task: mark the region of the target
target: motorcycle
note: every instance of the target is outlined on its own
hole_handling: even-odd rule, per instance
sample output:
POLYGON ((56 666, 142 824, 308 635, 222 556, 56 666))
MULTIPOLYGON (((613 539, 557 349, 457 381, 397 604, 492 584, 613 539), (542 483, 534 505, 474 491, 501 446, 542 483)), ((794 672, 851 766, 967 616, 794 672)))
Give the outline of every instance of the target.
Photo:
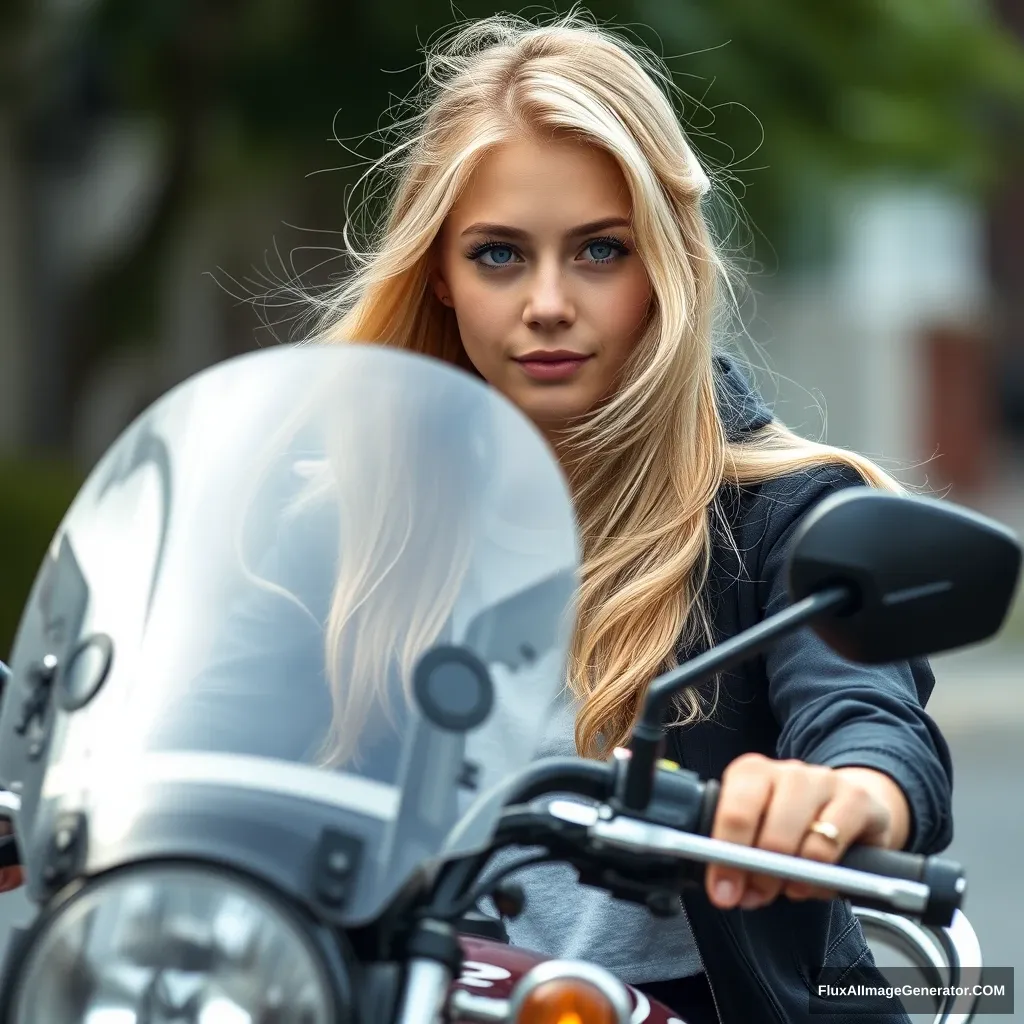
MULTIPOLYGON (((91 473, 54 536, 19 625, 0 709, 0 784, 14 836, 0 842, 0 863, 21 863, 38 916, 10 947, 0 982, 0 1019, 8 1024, 282 1024, 560 1021, 681 1024, 672 1012, 593 963, 547 959, 506 944, 502 924, 523 911, 524 892, 506 880, 511 869, 542 860, 572 863, 583 881, 663 915, 679 911, 679 894, 716 862, 828 888, 853 901, 864 924, 903 937, 922 966, 947 980, 982 962, 962 907, 967 885, 962 867, 947 859, 856 846, 835 866, 710 839, 719 785, 660 759, 665 715, 674 698, 807 625, 852 661, 885 662, 962 647, 992 637, 1002 626, 1020 575, 1021 545, 1002 525, 948 503, 851 488, 826 500, 801 524, 789 557, 791 607, 654 680, 629 744, 608 761, 534 757, 562 689, 581 555, 569 489, 542 436, 508 401, 468 375, 431 359, 368 345, 278 347, 219 363, 169 392, 129 426, 91 473), (493 855, 517 847, 543 851, 492 872, 493 855)), ((940 1007, 945 1020, 970 1020, 974 1003, 940 1007)))

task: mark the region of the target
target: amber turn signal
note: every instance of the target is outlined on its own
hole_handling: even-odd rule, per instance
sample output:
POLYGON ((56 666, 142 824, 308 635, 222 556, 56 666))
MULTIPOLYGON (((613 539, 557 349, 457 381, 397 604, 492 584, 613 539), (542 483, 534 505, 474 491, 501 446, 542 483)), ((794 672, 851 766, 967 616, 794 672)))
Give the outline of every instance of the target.
POLYGON ((618 1017, 607 996, 592 985, 576 979, 566 979, 547 982, 536 987, 525 999, 516 1019, 516 1024, 618 1024, 618 1017))
POLYGON ((510 1024, 627 1024, 631 1013, 631 1002, 626 987, 610 973, 593 965, 564 961, 549 961, 539 965, 525 975, 517 986, 511 1001, 509 1018, 510 1024))

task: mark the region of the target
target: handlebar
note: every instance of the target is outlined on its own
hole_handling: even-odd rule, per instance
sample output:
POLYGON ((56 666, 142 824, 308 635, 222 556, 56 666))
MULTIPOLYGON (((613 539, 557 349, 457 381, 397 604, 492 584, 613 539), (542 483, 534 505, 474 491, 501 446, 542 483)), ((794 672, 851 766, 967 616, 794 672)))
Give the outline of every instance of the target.
MULTIPOLYGON (((860 907, 908 913, 928 925, 949 926, 967 890, 963 868, 957 862, 938 857, 859 845, 851 847, 836 865, 759 850, 710 838, 720 791, 718 780, 703 780, 689 771, 658 769, 651 804, 643 819, 629 813, 607 816, 595 812, 586 830, 591 840, 642 855, 666 855, 690 862, 718 863, 821 886, 854 898, 860 907)), ((499 845, 516 840, 512 834, 521 831, 524 823, 538 824, 537 815, 522 815, 523 805, 548 794, 570 793, 609 805, 616 813, 615 792, 617 773, 615 764, 568 757, 546 759, 532 764, 506 796, 506 828, 499 828, 499 845)), ((18 846, 13 837, 0 837, 0 868, 19 864, 18 846)), ((531 846, 542 839, 536 832, 531 836, 531 846)))
POLYGON ((505 796, 505 806, 510 806, 529 803, 538 797, 557 792, 569 792, 579 796, 605 801, 612 797, 615 784, 614 766, 605 762, 574 757, 552 757, 535 761, 517 776, 515 788, 505 796))
POLYGON ((858 906, 909 915, 929 925, 948 926, 961 905, 967 887, 961 864, 944 858, 855 844, 835 865, 758 850, 710 838, 720 791, 719 780, 702 780, 693 772, 660 768, 656 773, 650 805, 642 817, 616 806, 615 796, 617 773, 616 764, 571 758, 551 758, 533 763, 508 798, 506 806, 521 805, 546 794, 571 793, 610 805, 620 817, 595 821, 590 831, 592 839, 637 853, 664 854, 690 861, 730 864, 748 870, 818 885, 856 899, 858 906))

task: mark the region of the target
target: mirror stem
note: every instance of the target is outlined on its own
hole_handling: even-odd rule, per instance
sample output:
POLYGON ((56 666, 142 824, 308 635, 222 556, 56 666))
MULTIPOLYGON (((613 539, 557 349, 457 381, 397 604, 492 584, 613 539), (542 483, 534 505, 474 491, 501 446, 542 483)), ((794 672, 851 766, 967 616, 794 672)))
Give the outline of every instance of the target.
POLYGON ((840 584, 810 595, 753 627, 658 677, 649 687, 642 715, 631 737, 625 771, 620 774, 620 790, 616 795, 618 803, 626 810, 643 811, 648 805, 652 794, 655 768, 664 734, 663 723, 666 710, 672 697, 685 688, 701 684, 764 650, 781 637, 791 633, 819 617, 848 605, 855 595, 851 587, 840 584))

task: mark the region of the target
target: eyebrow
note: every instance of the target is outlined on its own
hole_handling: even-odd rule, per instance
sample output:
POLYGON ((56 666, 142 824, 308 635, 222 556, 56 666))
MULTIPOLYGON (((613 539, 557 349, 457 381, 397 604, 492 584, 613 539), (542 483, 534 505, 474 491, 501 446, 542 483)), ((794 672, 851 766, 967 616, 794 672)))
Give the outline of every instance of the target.
MULTIPOLYGON (((520 239, 528 238, 528 232, 510 226, 493 223, 478 222, 471 225, 462 232, 463 236, 474 234, 485 234, 520 239)), ((575 227, 568 232, 568 236, 573 238, 594 233, 614 227, 629 227, 631 222, 628 218, 617 216, 604 218, 575 227)))

